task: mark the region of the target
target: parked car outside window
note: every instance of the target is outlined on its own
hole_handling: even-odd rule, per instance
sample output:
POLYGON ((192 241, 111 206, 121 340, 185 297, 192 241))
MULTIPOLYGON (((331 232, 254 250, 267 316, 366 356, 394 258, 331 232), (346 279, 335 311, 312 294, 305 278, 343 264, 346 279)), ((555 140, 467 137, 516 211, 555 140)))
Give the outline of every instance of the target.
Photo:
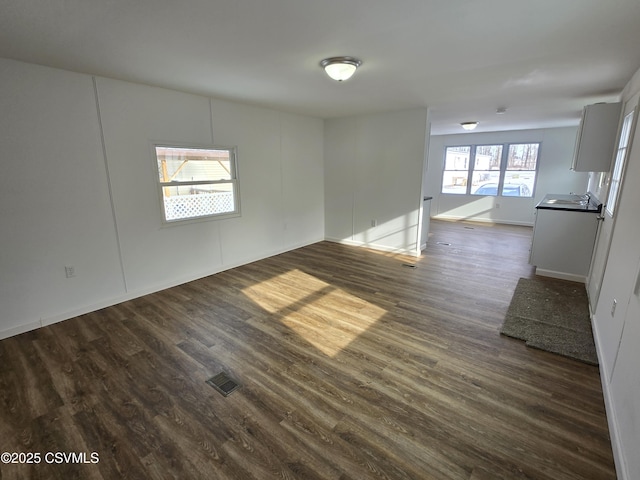
MULTIPOLYGON (((502 196, 531 197, 531 189, 525 184, 504 184, 502 191, 502 196)), ((478 195, 487 195, 498 196, 498 184, 494 183, 488 183, 479 187, 473 194, 478 195)))

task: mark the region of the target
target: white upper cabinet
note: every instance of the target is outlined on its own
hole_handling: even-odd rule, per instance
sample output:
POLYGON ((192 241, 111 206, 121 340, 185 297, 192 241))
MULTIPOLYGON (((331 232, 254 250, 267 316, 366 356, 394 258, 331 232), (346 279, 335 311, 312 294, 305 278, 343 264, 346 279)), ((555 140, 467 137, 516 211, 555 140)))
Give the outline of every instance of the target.
POLYGON ((601 103, 585 106, 583 112, 581 121, 576 140, 576 144, 571 169, 580 172, 608 172, 610 169, 616 138, 621 108, 621 102, 616 103, 601 103))

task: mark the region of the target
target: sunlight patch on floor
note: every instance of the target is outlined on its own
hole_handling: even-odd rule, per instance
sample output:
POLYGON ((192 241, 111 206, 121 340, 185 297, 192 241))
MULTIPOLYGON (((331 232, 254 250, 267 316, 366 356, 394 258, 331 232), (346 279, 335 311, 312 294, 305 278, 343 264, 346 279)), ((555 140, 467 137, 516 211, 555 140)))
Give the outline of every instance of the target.
POLYGON ((326 355, 333 357, 338 354, 360 335, 379 320, 387 311, 360 298, 304 272, 294 269, 244 289, 243 293, 262 308, 269 312, 280 316, 280 321, 305 340, 326 355))

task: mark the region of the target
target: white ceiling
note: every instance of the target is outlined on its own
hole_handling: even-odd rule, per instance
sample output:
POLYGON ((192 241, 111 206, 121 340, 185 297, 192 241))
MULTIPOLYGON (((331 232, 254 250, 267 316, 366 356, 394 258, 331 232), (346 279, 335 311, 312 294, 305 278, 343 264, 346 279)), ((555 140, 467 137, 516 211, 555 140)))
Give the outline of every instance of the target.
POLYGON ((640 64, 640 0, 625 0, 267 0, 1 0, 0 5, 0 57, 252 103, 323 118, 428 106, 432 113, 432 134, 461 133, 460 121, 480 120, 479 131, 577 125, 583 105, 603 101, 614 101, 640 64), (364 62, 351 80, 340 83, 329 80, 318 65, 325 56, 351 55, 364 62), (497 107, 507 107, 507 114, 495 115, 497 107))

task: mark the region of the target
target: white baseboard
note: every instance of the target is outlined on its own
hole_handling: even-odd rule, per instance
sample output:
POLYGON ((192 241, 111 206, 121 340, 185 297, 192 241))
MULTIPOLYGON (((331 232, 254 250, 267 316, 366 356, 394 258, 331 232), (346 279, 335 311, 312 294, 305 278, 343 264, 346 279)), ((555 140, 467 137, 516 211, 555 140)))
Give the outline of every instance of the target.
POLYGON ((34 321, 36 322, 31 322, 20 325, 6 329, 0 332, 0 340, 21 334, 41 327, 42 325, 40 321, 34 321))
POLYGON ((0 340, 7 338, 73 318, 105 308, 127 301, 193 281, 253 262, 322 241, 323 239, 292 245, 285 248, 259 255, 251 256, 246 257, 239 261, 218 266, 214 269, 202 272, 186 277, 175 279, 171 281, 156 284, 143 289, 128 292, 116 296, 93 304, 81 306, 64 312, 40 318, 39 320, 28 322, 0 331, 0 340))
POLYGON ((566 280, 582 283, 586 283, 586 278, 585 276, 549 270, 544 269, 536 268, 536 275, 549 277, 566 280))
POLYGON ((527 222, 513 221, 498 219, 491 219, 479 217, 467 217, 451 215, 443 214, 439 214, 431 217, 433 219, 463 221, 475 222, 479 223, 498 224, 510 225, 523 226, 533 227, 534 223, 532 222, 527 222))
POLYGON ((599 369, 607 419, 609 430, 614 461, 618 480, 631 480, 628 473, 623 453, 618 421, 611 394, 609 387, 610 383, 609 374, 602 361, 603 356, 600 338, 596 326, 597 324, 594 312, 590 308, 593 335, 596 347, 596 350, 600 365, 599 369))
POLYGON ((416 257, 420 255, 414 250, 412 250, 401 248, 396 248, 378 244, 351 240, 347 239, 342 239, 329 237, 325 237, 326 241, 352 246, 362 247, 384 252, 391 253, 407 255, 416 257))

